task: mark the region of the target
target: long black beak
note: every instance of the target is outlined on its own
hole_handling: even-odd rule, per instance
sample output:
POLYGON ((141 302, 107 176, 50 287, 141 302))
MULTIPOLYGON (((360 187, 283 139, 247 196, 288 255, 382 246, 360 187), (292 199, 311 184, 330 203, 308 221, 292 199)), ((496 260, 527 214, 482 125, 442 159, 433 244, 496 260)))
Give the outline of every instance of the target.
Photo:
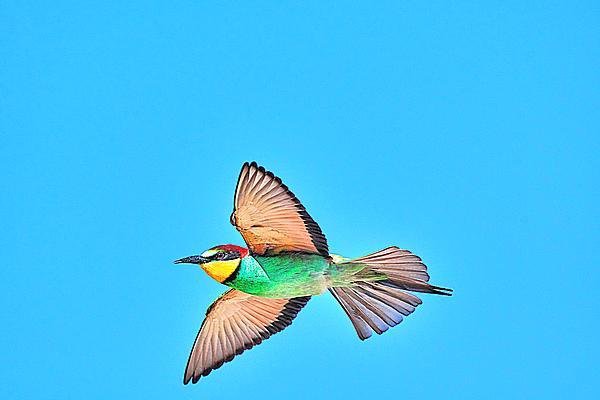
POLYGON ((206 258, 198 255, 194 255, 194 256, 185 257, 174 261, 175 264, 187 263, 190 264, 200 264, 210 261, 206 258))

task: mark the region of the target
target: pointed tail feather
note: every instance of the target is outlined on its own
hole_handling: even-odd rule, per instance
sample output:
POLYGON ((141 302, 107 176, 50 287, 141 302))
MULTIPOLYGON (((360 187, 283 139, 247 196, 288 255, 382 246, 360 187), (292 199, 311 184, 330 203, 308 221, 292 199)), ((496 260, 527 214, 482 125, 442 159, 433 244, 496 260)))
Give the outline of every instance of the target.
POLYGON ((430 278, 426 266, 418 256, 407 250, 403 250, 397 247, 392 246, 366 256, 345 262, 344 264, 364 264, 369 270, 385 274, 391 283, 400 289, 433 294, 448 295, 452 295, 452 289, 445 288, 433 285, 427 283, 430 278))
POLYGON ((405 290, 419 292, 451 296, 453 290, 428 284, 429 277, 427 268, 420 258, 407 250, 402 250, 396 247, 390 247, 375 253, 339 264, 362 264, 369 271, 385 275, 386 279, 371 281, 362 281, 357 274, 357 281, 349 286, 333 287, 329 289, 349 317, 361 340, 366 339, 371 336, 373 331, 380 334, 401 322, 404 316, 411 314, 422 301, 405 290))

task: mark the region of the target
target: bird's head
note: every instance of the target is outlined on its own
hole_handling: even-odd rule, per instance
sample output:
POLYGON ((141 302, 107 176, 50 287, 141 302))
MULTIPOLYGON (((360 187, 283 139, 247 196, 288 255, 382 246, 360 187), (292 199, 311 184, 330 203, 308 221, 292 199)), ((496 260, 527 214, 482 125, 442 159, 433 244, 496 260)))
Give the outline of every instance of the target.
POLYGON ((184 263, 199 265, 210 277, 222 283, 232 276, 238 267, 242 259, 249 254, 248 249, 236 245, 228 244, 226 245, 219 245, 205 251, 200 255, 196 255, 182 258, 173 262, 177 264, 184 263))

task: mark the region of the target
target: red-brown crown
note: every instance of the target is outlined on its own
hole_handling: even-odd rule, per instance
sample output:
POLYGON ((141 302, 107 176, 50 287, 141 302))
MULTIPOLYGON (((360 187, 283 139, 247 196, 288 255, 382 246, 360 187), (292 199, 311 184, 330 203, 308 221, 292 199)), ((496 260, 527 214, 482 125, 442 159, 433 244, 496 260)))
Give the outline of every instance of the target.
POLYGON ((212 249, 219 249, 227 251, 235 251, 239 253, 240 254, 240 258, 244 258, 245 257, 249 254, 249 250, 246 248, 232 244, 227 244, 223 245, 216 246, 212 249))

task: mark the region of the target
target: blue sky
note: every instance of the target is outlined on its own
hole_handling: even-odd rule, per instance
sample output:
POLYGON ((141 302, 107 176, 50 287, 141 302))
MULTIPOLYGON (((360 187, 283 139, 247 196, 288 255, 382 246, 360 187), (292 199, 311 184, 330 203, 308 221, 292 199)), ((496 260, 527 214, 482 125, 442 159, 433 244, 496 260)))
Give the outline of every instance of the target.
POLYGON ((327 4, 320 2, 211 2, 119 2, 90 5, 79 2, 33 2, 5 0, 0 6, 0 196, 2 279, 0 395, 13 399, 99 398, 365 398, 586 398, 598 393, 599 267, 600 41, 600 10, 596 2, 398 2, 327 4), (171 261, 221 243, 243 243, 228 221, 234 186, 242 162, 253 159, 279 174, 301 199, 327 235, 332 251, 355 257, 392 244, 413 250, 428 264, 433 283, 454 288, 453 298, 424 296, 424 304, 402 324, 382 335, 360 343, 341 309, 328 294, 312 300, 290 328, 213 373, 197 385, 184 387, 181 382, 188 353, 207 306, 224 290, 196 268, 172 265, 171 261))

